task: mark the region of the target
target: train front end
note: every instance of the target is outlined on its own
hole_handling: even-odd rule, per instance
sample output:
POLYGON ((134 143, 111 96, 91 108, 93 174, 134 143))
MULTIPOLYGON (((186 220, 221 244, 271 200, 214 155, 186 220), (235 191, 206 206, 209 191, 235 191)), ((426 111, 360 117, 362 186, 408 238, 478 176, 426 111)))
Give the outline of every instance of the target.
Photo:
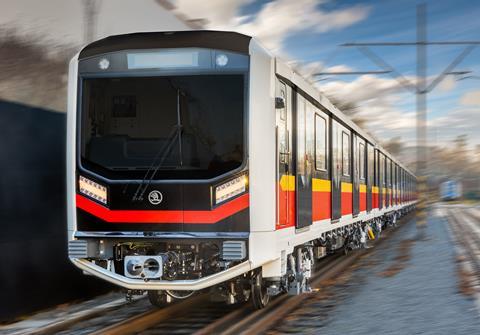
POLYGON ((69 258, 83 271, 133 291, 147 290, 169 292, 172 297, 203 289, 239 276, 251 269, 248 252, 250 228, 249 201, 249 172, 247 154, 248 131, 249 37, 237 34, 206 32, 144 33, 110 37, 93 43, 83 49, 70 63, 67 167, 69 249, 69 258))

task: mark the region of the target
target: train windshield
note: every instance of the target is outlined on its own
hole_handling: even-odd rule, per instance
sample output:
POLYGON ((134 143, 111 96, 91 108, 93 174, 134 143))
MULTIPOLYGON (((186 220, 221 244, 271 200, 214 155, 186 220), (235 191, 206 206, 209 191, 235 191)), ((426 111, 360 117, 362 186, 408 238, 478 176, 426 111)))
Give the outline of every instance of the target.
POLYGON ((81 153, 82 165, 108 177, 133 179, 141 178, 154 163, 158 168, 155 179, 196 179, 211 178, 235 169, 241 166, 244 159, 244 136, 245 80, 244 75, 221 74, 209 75, 102 78, 83 79, 82 91, 81 140, 81 153))

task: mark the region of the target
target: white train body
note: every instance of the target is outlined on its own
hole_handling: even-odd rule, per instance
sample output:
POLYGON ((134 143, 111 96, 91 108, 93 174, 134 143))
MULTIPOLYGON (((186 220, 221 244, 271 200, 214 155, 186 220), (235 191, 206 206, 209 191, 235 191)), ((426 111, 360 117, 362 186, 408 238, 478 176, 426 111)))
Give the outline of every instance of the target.
POLYGON ((228 285, 261 275, 270 295, 297 288, 299 292, 305 288, 291 275, 309 271, 314 248, 334 249, 345 244, 349 234, 371 222, 394 220, 415 204, 415 176, 335 107, 299 74, 266 51, 255 39, 240 34, 224 32, 193 31, 169 33, 144 33, 109 37, 87 46, 71 60, 69 74, 67 169, 69 254, 73 263, 83 271, 130 290, 169 291, 194 291, 216 286, 227 287, 231 295, 239 290, 228 285), (163 123, 172 123, 173 135, 170 139, 163 123), (165 146, 167 154, 159 154, 153 148, 165 146), (156 124, 163 135, 156 139, 156 124), (244 87, 238 95, 233 87, 244 87), (148 93, 158 86, 160 93, 148 93), (243 123, 242 128, 228 122, 243 123))

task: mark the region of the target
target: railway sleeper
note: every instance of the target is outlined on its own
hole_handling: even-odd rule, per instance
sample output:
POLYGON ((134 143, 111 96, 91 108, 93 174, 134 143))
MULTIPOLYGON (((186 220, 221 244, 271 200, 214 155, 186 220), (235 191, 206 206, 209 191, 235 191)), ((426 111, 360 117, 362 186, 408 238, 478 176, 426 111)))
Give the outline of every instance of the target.
MULTIPOLYGON (((286 274, 280 277, 263 278, 261 267, 233 279, 205 290, 207 291, 211 301, 232 304, 243 303, 250 300, 254 308, 261 309, 267 305, 271 297, 281 294, 297 295, 311 292, 309 281, 312 275, 313 266, 316 261, 328 255, 343 249, 346 254, 357 249, 368 248, 367 240, 380 238, 382 230, 395 225, 398 219, 408 211, 391 212, 380 218, 376 218, 365 222, 358 222, 323 233, 319 238, 296 247, 292 253, 286 256, 286 274)), ((190 297, 195 292, 191 291, 148 291, 149 300, 153 305, 161 307, 176 301, 190 297)), ((127 291, 127 299, 136 294, 144 294, 144 291, 127 291)))

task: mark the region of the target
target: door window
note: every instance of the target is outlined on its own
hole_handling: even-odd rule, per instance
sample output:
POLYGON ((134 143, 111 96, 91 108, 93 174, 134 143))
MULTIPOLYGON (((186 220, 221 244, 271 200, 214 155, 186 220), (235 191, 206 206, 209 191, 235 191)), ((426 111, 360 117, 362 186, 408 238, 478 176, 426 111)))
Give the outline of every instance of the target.
POLYGON ((321 170, 325 171, 326 169, 326 120, 322 117, 317 114, 315 116, 315 166, 317 170, 321 170))
POLYGON ((359 178, 363 180, 365 179, 365 147, 364 143, 360 142, 359 145, 358 155, 359 159, 358 158, 359 166, 359 178))

